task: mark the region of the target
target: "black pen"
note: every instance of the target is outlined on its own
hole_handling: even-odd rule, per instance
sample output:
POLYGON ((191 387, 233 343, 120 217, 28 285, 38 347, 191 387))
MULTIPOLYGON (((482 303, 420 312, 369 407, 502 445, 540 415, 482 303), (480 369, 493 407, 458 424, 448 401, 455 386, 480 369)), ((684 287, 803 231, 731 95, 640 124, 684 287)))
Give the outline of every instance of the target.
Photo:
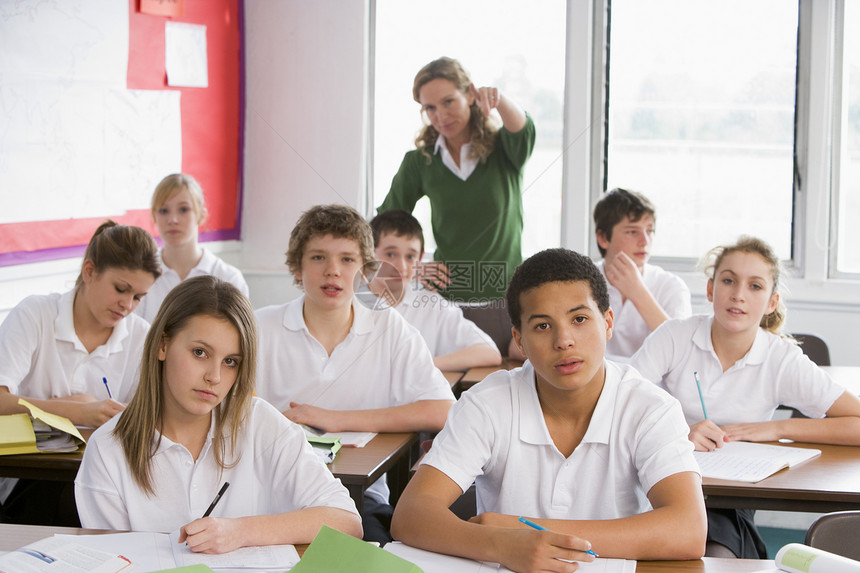
POLYGON ((229 482, 225 482, 221 488, 204 514, 203 517, 204 518, 208 517, 214 509, 221 498, 230 484, 229 482))

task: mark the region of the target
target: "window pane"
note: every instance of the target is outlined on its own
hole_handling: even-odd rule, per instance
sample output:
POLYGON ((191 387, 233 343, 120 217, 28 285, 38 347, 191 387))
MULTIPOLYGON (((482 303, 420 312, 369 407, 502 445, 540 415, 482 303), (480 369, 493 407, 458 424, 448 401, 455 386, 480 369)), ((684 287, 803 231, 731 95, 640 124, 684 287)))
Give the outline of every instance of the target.
POLYGON ((643 192, 657 205, 658 218, 655 256, 700 257, 713 246, 734 240, 740 234, 754 234, 768 241, 782 258, 791 258, 792 233, 794 121, 798 3, 781 0, 611 0, 607 187, 625 187, 643 192))
MULTIPOLYGON (((381 205, 405 153, 415 148, 414 139, 423 124, 418 105, 412 98, 412 84, 415 75, 423 65, 441 56, 457 58, 470 74, 476 86, 497 86, 504 95, 514 100, 533 117, 537 133, 535 150, 524 171, 523 196, 525 219, 523 241, 523 256, 560 244, 560 231, 565 31, 565 4, 563 0, 541 0, 529 3, 526 10, 521 0, 439 0, 430 4, 399 0, 376 0, 374 136, 373 149, 374 175, 373 206, 381 205)), ((424 228, 428 251, 435 248, 430 225, 429 206, 424 198, 414 212, 424 228)))
POLYGON ((860 52, 860 2, 849 0, 845 2, 842 93, 841 140, 839 207, 837 214, 838 235, 837 256, 837 272, 860 273, 860 210, 860 52))

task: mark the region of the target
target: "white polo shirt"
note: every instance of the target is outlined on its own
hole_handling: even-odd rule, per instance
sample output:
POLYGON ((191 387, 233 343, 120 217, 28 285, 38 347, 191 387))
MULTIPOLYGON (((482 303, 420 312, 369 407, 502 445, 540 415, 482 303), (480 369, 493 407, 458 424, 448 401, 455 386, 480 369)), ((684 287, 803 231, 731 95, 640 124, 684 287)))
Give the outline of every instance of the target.
POLYGON ((75 483, 77 508, 83 527, 121 530, 170 532, 202 516, 226 480, 230 485, 211 515, 215 517, 236 517, 278 514, 310 507, 332 507, 358 513, 346 489, 314 454, 301 429, 263 400, 254 398, 238 436, 236 448, 241 457, 234 467, 221 470, 216 463, 213 450, 214 422, 202 451, 195 462, 189 451, 183 446, 163 437, 151 461, 154 495, 147 496, 132 477, 121 445, 113 432, 120 414, 94 432, 87 446, 75 483))
MULTIPOLYGON (((371 310, 353 300, 354 317, 353 324, 347 336, 329 356, 326 350, 310 333, 305 324, 302 313, 304 300, 303 295, 290 303, 262 308, 255 312, 259 331, 259 342, 256 390, 258 395, 271 403, 282 412, 288 409, 291 401, 337 410, 379 409, 409 404, 422 400, 455 400, 450 385, 433 363, 431 355, 419 332, 393 309, 371 310)), ((367 489, 367 494, 382 503, 388 503, 389 492, 384 476, 367 489)))
POLYGON ((688 425, 705 419, 693 372, 698 372, 709 419, 720 425, 771 420, 777 407, 781 405, 796 408, 809 418, 822 418, 844 390, 806 356, 797 345, 759 328, 754 343, 747 354, 724 372, 711 342, 712 315, 696 315, 688 318, 667 321, 652 333, 630 362, 646 377, 680 400, 688 425))
POLYGON ((125 403, 129 401, 137 387, 142 350, 149 324, 139 316, 131 314, 117 323, 108 341, 89 354, 75 333, 73 314, 74 290, 61 294, 33 295, 26 298, 12 310, 0 327, 0 386, 6 386, 12 394, 42 399, 58 398, 83 393, 89 394, 98 399, 109 398, 102 378, 107 378, 113 399, 125 403))
POLYGON ((421 400, 454 400, 450 386, 442 374, 433 364, 431 355, 419 332, 392 309, 371 310, 353 301, 354 321, 348 335, 329 356, 326 350, 308 331, 302 315, 304 295, 287 304, 265 307, 256 311, 259 333, 258 365, 256 390, 258 395, 270 402, 281 411, 288 409, 291 401, 337 410, 373 409, 405 405, 421 400))
POLYGON ((486 344, 492 348, 496 348, 494 340, 473 322, 465 318, 460 307, 429 290, 407 288, 403 300, 394 308, 406 318, 407 322, 419 330, 433 357, 445 355, 478 344, 486 344))
MULTIPOLYGON (((622 302, 622 294, 607 281, 611 307, 614 314, 613 334, 606 347, 606 354, 611 357, 629 358, 637 351, 651 331, 632 301, 628 300, 622 302)), ((670 318, 682 318, 690 316, 692 312, 690 291, 682 279, 676 275, 654 265, 645 264, 642 277, 644 283, 654 298, 670 318)), ((604 261, 600 261, 596 264, 605 277, 604 261)))
MULTIPOLYGON (((205 248, 202 248, 203 254, 198 264, 188 273, 187 278, 210 275, 230 283, 239 289, 247 297, 249 293, 249 288, 241 272, 235 267, 225 262, 205 248)), ((142 299, 135 312, 151 323, 154 319, 164 299, 171 290, 182 282, 178 274, 161 262, 162 273, 149 290, 146 296, 142 299)), ((160 256, 162 251, 158 251, 160 256)))
POLYGON ((652 385, 629 366, 606 362, 606 380, 585 435, 572 454, 566 458, 554 445, 544 420, 536 390, 534 369, 528 360, 522 368, 494 373, 462 395, 451 411, 445 427, 435 439, 423 462, 443 472, 465 491, 475 480, 479 513, 488 511, 550 519, 609 519, 625 517, 651 510, 646 493, 662 479, 680 472, 699 472, 687 435, 688 431, 677 400, 652 385))

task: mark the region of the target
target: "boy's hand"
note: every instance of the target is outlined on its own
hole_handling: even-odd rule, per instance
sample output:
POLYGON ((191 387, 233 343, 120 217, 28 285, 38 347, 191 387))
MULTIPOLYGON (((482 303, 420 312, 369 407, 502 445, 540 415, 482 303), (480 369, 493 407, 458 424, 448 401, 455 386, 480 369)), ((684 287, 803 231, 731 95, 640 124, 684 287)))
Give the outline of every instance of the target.
POLYGON ((195 520, 180 529, 179 543, 185 542, 191 551, 201 553, 211 553, 216 554, 225 553, 239 548, 243 546, 241 534, 242 530, 238 519, 208 517, 195 520))
POLYGON ((722 447, 724 442, 728 440, 726 432, 710 420, 704 420, 690 426, 689 440, 694 444, 696 451, 713 451, 714 449, 722 447))
POLYGON ((294 423, 307 425, 328 432, 338 432, 343 430, 336 425, 336 412, 314 406, 294 402, 290 402, 290 408, 282 413, 294 423))
POLYGON ((615 258, 605 260, 604 265, 604 271, 608 282, 620 292, 623 298, 628 299, 634 298, 639 291, 645 287, 640 269, 632 259, 625 253, 621 252, 615 258))
POLYGON ((593 562, 595 557, 584 552, 591 548, 589 542, 574 536, 548 531, 517 529, 509 529, 500 552, 500 563, 513 571, 523 573, 544 572, 548 571, 566 573, 577 571, 579 567, 576 561, 593 562))
POLYGON ((415 266, 415 276, 425 288, 435 293, 451 284, 448 267, 444 263, 432 261, 434 262, 419 263, 415 266))
POLYGON ((754 442, 777 441, 782 437, 779 429, 780 421, 766 421, 768 422, 747 423, 727 425, 723 427, 727 435, 726 441, 747 441, 754 442))

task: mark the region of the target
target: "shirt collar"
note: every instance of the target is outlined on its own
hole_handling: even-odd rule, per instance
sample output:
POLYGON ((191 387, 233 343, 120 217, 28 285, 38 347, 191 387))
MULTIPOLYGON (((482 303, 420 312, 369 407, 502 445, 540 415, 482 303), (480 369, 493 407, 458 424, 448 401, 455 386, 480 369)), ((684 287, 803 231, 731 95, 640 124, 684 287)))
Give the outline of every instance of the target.
POLYGON ((444 165, 459 178, 464 181, 473 173, 478 164, 478 160, 470 155, 471 143, 467 143, 462 146, 460 150, 460 165, 458 166, 454 160, 450 152, 445 144, 445 139, 443 135, 439 133, 434 148, 434 154, 441 154, 441 158, 444 165))
MULTIPOLYGON (((518 394, 520 406, 520 438, 523 442, 539 445, 554 445, 545 422, 536 390, 534 368, 527 360, 515 375, 516 386, 515 390, 518 394)), ((581 443, 608 443, 613 419, 620 375, 619 368, 610 362, 604 361, 606 376, 605 383, 581 443)))
MULTIPOLYGON (((736 362, 732 367, 741 367, 748 364, 761 364, 767 359, 768 351, 768 343, 767 339, 768 335, 762 328, 758 328, 755 339, 752 346, 745 356, 736 362)), ((704 320, 702 320, 694 332, 692 340, 697 347, 706 352, 710 353, 717 358, 713 345, 711 337, 711 332, 714 316, 710 315, 704 320)))
MULTIPOLYGON (((164 453, 172 449, 180 449, 188 452, 184 445, 173 441, 162 434, 156 428, 154 438, 159 445, 153 457, 164 453)), ((215 415, 213 410, 210 421, 210 425, 204 445, 198 457, 197 461, 203 460, 211 447, 215 433, 215 415)), ((229 433, 225 427, 224 437, 228 437, 229 433)))
MULTIPOLYGON (((77 288, 62 294, 58 302, 58 313, 55 322, 55 328, 57 340, 72 343, 76 350, 88 352, 76 334, 74 324, 74 302, 77 288)), ((127 321, 132 319, 127 315, 115 325, 109 338, 106 343, 96 348, 91 354, 96 355, 107 355, 123 351, 123 341, 129 334, 127 321)))
MULTIPOLYGON (((350 333, 365 334, 372 331, 374 325, 372 312, 391 312, 392 308, 380 311, 372 311, 361 304, 353 297, 352 305, 354 314, 352 327, 350 329, 350 333)), ((283 324, 286 329, 293 331, 304 331, 310 334, 303 317, 303 307, 305 295, 302 295, 292 302, 288 303, 284 315, 283 324)))

